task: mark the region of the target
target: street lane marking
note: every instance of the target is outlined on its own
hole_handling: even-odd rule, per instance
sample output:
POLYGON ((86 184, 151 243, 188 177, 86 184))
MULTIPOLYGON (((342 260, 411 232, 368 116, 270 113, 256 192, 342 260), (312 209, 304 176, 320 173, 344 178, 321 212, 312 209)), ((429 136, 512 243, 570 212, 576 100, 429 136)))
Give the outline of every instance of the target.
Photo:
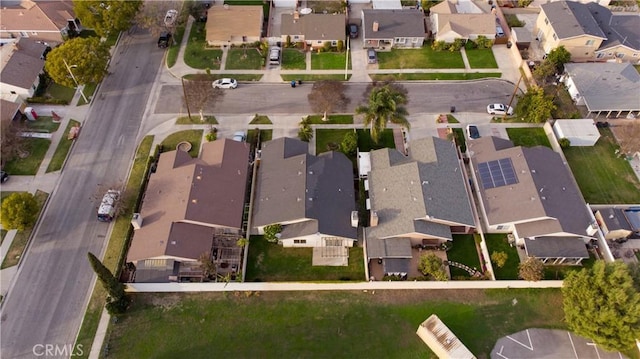
POLYGON ((570 333, 571 332, 567 332, 569 339, 571 343, 571 345, 573 349, 574 354, 576 358, 576 359, 580 359, 579 358, 577 354, 575 346, 570 333))

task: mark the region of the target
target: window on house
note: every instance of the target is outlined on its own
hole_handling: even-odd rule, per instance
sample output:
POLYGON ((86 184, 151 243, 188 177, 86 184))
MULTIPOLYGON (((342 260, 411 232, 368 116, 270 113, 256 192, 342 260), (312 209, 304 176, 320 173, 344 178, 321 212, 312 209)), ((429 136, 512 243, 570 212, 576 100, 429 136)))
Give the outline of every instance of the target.
POLYGON ((616 57, 620 59, 624 58, 625 54, 623 53, 618 53, 617 52, 616 57))
POLYGON ((11 91, 9 92, 13 95, 16 95, 16 92, 15 91, 11 91))
POLYGON ((294 244, 306 244, 306 240, 304 239, 294 239, 294 244))
POLYGON ((331 42, 332 47, 333 46, 337 46, 337 40, 336 42, 335 40, 331 42))
POLYGON ((35 36, 39 33, 35 32, 31 32, 32 33, 30 34, 35 36))
POLYGON ((640 55, 638 53, 634 53, 633 55, 632 53, 632 57, 637 57, 640 55))
POLYGON ((412 41, 414 43, 418 43, 419 42, 419 38, 413 38, 412 41))
POLYGON ((549 25, 549 21, 548 18, 545 18, 544 21, 546 25, 549 25))
POLYGON ((396 43, 400 43, 402 44, 406 42, 406 38, 402 37, 398 37, 400 38, 396 38, 395 41, 396 43))
POLYGON ((318 44, 323 44, 323 41, 322 40, 318 40, 317 43, 318 44))
POLYGON ((504 225, 500 225, 495 228, 498 230, 503 230, 508 228, 509 226, 504 225))
POLYGON ((20 35, 23 37, 29 37, 29 36, 26 32, 22 32, 21 30, 20 35))
POLYGON ((614 53, 611 52, 607 53, 608 58, 609 57, 612 57, 614 55, 612 54, 614 53))
POLYGON ((596 56, 597 59, 603 58, 605 56, 604 53, 598 53, 596 56))
POLYGON ((592 46, 594 44, 595 40, 587 40, 585 45, 588 46, 592 46))
POLYGON ((298 35, 294 35, 293 38, 294 40, 298 40, 299 38, 299 36, 298 35))
POLYGON ((553 37, 553 39, 556 40, 558 40, 557 36, 554 32, 553 37))

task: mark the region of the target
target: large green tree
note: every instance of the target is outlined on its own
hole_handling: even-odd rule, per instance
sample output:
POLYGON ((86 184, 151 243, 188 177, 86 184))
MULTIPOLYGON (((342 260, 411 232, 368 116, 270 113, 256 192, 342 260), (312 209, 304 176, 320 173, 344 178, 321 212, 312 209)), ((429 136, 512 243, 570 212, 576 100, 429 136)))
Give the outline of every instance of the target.
POLYGON ((580 271, 571 272, 564 281, 562 290, 563 296, 563 307, 566 321, 570 329, 582 336, 593 339, 596 343, 609 350, 627 351, 633 347, 636 338, 640 338, 640 279, 635 271, 623 262, 606 263, 602 261, 597 261, 592 268, 585 268, 580 271))
POLYGON ((107 73, 106 67, 109 59, 109 49, 107 44, 94 37, 88 38, 76 38, 69 40, 52 50, 48 55, 45 64, 45 69, 51 78, 58 84, 69 87, 75 87, 77 82, 81 85, 91 83, 99 83, 107 73))
POLYGON ((88 251, 88 258, 92 268, 108 294, 107 303, 107 310, 112 314, 122 313, 126 309, 128 302, 124 289, 124 285, 118 281, 118 280, 104 264, 92 253, 88 251))
POLYGON ((33 195, 27 192, 17 192, 10 195, 2 201, 2 204, 0 209, 1 223, 4 229, 15 229, 22 231, 30 227, 35 223, 39 209, 38 203, 33 195))
POLYGON ((537 123, 542 123, 551 117, 552 111, 556 110, 556 107, 551 96, 546 95, 543 88, 536 86, 531 86, 525 94, 518 96, 518 102, 516 106, 516 114, 526 122, 537 123))
POLYGON ((75 15, 80 19, 83 26, 94 29, 100 36, 106 37, 112 34, 129 29, 132 25, 132 21, 142 4, 142 1, 102 0, 73 0, 75 15))
POLYGON ((430 253, 420 257, 418 268, 424 275, 430 276, 439 281, 444 281, 448 280, 448 276, 444 268, 443 261, 439 257, 432 253, 430 253))
POLYGON ((571 53, 563 46, 559 46, 549 52, 545 61, 549 62, 554 65, 558 72, 562 72, 564 69, 564 64, 570 62, 571 58, 571 53))
POLYGON ((381 86, 374 86, 369 93, 368 104, 356 107, 356 113, 364 115, 364 123, 366 127, 370 127, 372 140, 377 144, 379 141, 382 133, 386 128, 388 122, 398 124, 408 129, 410 125, 406 117, 409 114, 404 106, 407 102, 406 94, 395 86, 391 84, 385 84, 381 86))

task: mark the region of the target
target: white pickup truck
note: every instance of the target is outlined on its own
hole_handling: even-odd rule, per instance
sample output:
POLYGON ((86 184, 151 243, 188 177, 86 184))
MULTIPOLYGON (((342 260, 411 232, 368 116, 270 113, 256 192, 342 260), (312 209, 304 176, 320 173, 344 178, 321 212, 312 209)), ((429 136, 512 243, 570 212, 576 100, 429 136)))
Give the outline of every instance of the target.
POLYGON ((103 197, 97 213, 97 220, 104 222, 110 222, 114 219, 116 212, 116 205, 121 193, 121 192, 117 190, 109 189, 103 197))

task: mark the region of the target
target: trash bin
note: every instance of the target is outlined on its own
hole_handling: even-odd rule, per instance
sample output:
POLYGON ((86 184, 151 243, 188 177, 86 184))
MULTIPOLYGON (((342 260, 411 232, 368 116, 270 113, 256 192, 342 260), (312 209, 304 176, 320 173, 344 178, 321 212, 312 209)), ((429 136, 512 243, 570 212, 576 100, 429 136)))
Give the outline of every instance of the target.
POLYGON ((450 108, 450 112, 453 113, 455 112, 456 108, 455 106, 451 106, 450 108))
POLYGON ((300 85, 302 84, 302 80, 297 80, 297 84, 300 85))
POLYGON ((511 48, 512 46, 512 45, 511 41, 508 41, 506 45, 507 48, 511 48))
POLYGON ((296 82, 297 81, 293 80, 291 82, 291 87, 294 88, 296 87, 296 82))

